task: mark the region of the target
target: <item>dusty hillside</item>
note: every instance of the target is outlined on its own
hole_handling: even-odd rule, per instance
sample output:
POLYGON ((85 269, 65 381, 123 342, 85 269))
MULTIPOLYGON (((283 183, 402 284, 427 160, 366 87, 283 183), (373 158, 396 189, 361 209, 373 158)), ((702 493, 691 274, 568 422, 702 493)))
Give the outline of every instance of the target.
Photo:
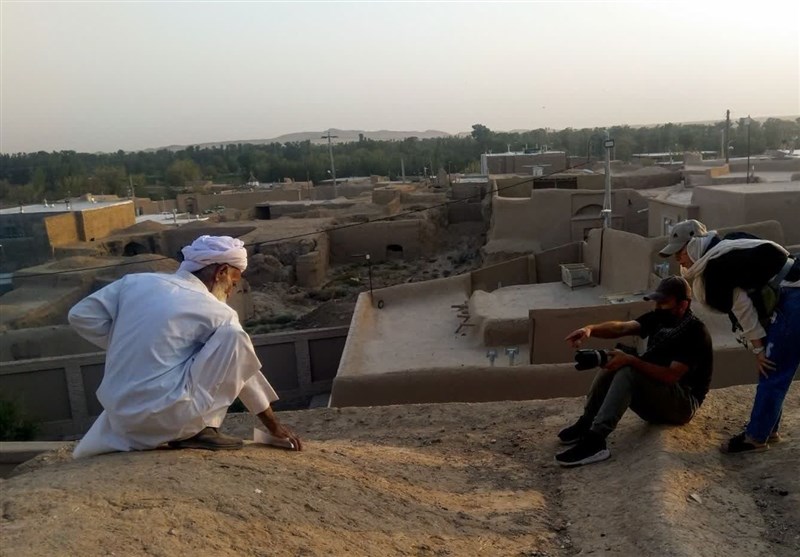
MULTIPOLYGON (((308 449, 300 454, 253 446, 236 453, 161 450, 147 453, 110 455, 76 463, 63 454, 49 455, 0 484, 0 553, 11 555, 374 555, 436 556, 697 555, 796 555, 800 549, 800 478, 797 473, 800 437, 800 390, 796 388, 787 400, 786 435, 792 438, 762 454, 733 458, 720 456, 715 445, 742 424, 752 396, 752 386, 715 391, 692 424, 682 429, 651 427, 628 415, 612 439, 612 460, 578 470, 562 470, 553 463, 555 432, 575 415, 582 403, 577 399, 507 403, 432 405, 353 409, 326 409, 285 414, 284 418, 305 435, 308 449)), ((247 416, 234 416, 227 425, 230 431, 247 434, 251 423, 247 416)))

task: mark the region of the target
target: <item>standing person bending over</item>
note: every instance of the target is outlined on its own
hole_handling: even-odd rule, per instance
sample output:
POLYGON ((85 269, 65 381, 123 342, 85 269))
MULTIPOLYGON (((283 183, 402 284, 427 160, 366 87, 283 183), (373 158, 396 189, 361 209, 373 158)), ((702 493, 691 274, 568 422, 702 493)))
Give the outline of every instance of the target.
POLYGON ((780 245, 742 232, 734 232, 722 238, 714 231, 707 231, 703 224, 695 220, 679 222, 672 230, 669 243, 660 253, 663 257, 675 256, 685 277, 691 282, 698 301, 716 312, 727 313, 742 344, 749 347, 755 355, 759 374, 758 384, 749 422, 744 431, 732 437, 720 447, 723 453, 743 453, 768 449, 768 443, 781 439, 778 432, 784 399, 800 364, 800 261, 780 245))
POLYGON ((247 266, 247 254, 240 240, 229 237, 202 236, 183 249, 184 260, 175 274, 144 273, 127 275, 86 298, 73 307, 69 314, 69 322, 83 337, 107 351, 104 376, 96 395, 104 410, 74 450, 74 457, 79 458, 108 452, 152 449, 166 442, 176 448, 237 449, 243 446, 242 440, 221 434, 218 430, 230 405, 237 397, 277 437, 290 439, 298 451, 301 447, 300 439, 278 421, 269 404, 278 397, 265 378, 249 337, 241 327, 237 313, 225 303, 247 266))
POLYGON ((713 353, 710 336, 705 326, 690 310, 692 291, 687 281, 680 277, 669 277, 662 280, 656 291, 644 297, 655 302, 655 309, 633 321, 623 322, 615 321, 586 326, 571 333, 565 339, 577 348, 583 340, 592 337, 612 339, 635 334, 648 339, 646 352, 638 358, 620 350, 612 350, 609 360, 595 378, 588 395, 583 414, 575 424, 558 433, 561 444, 575 446, 557 455, 555 460, 562 466, 569 467, 602 461, 610 457, 605 438, 613 431, 628 408, 650 423, 682 425, 689 422, 704 400, 711 381, 713 353))

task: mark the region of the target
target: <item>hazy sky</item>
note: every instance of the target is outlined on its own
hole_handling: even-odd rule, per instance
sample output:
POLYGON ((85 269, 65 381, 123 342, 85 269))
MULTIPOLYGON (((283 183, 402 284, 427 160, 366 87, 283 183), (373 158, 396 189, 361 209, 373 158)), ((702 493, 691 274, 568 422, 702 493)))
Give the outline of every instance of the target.
POLYGON ((110 151, 225 140, 267 138, 285 133, 329 128, 466 131, 476 122, 498 130, 547 126, 554 128, 718 119, 730 107, 734 117, 800 114, 800 2, 708 2, 406 3, 2 2, 0 152, 47 150, 110 151))

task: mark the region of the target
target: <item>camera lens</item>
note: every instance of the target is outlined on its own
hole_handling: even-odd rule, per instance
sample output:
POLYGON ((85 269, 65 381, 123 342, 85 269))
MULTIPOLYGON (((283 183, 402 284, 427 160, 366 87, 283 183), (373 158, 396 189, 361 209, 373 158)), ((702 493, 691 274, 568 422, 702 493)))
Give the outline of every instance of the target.
POLYGON ((575 352, 575 370, 588 370, 605 364, 607 360, 607 355, 604 351, 600 351, 591 349, 582 349, 575 352))

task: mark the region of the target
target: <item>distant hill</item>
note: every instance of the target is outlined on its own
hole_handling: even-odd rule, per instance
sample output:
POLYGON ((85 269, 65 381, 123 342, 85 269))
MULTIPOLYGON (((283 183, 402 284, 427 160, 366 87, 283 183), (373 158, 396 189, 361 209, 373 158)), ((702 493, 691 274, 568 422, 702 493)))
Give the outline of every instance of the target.
MULTIPOLYGON (((674 122, 669 122, 675 125, 711 125, 725 120, 723 115, 722 117, 712 120, 674 122)), ((762 123, 771 118, 782 120, 794 121, 800 117, 800 115, 791 115, 789 116, 752 116, 753 120, 762 123)), ((652 128, 658 126, 662 126, 668 122, 659 122, 661 123, 641 124, 626 124, 632 128, 652 128)), ((503 133, 525 133, 533 129, 513 129, 508 131, 496 130, 491 130, 503 133)), ((589 128, 602 128, 625 125, 616 123, 606 126, 591 126, 573 127, 574 129, 589 128)), ((470 135, 470 132, 460 132, 454 135, 460 137, 470 135)), ((738 122, 741 115, 731 116, 731 122, 738 122)), ((559 130, 564 128, 548 128, 554 130, 559 130)))
MULTIPOLYGON (((181 145, 172 145, 156 148, 148 149, 144 151, 149 152, 165 149, 175 151, 183 149, 190 145, 201 148, 210 148, 232 144, 252 144, 256 145, 265 144, 311 141, 312 144, 323 144, 328 141, 322 138, 328 131, 324 131, 291 133, 272 138, 262 139, 233 140, 181 145)), ((359 141, 359 134, 363 134, 368 139, 387 141, 405 139, 409 137, 416 137, 423 139, 452 136, 447 132, 438 130, 412 131, 379 130, 375 131, 330 129, 331 134, 339 137, 332 139, 333 143, 343 143, 359 141)))

